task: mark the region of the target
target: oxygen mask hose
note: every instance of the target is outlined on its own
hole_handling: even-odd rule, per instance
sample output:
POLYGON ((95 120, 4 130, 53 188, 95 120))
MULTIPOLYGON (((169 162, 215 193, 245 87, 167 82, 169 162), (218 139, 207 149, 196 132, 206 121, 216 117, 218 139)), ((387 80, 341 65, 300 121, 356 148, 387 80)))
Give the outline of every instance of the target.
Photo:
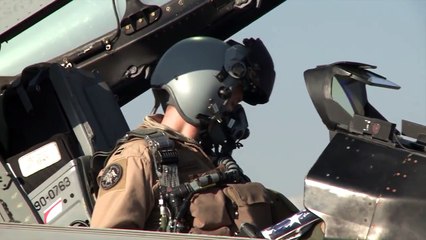
POLYGON ((232 182, 236 183, 245 182, 251 182, 250 178, 246 176, 241 168, 232 157, 233 156, 224 156, 226 157, 222 157, 217 160, 217 166, 222 165, 226 168, 224 174, 226 179, 225 182, 232 182))

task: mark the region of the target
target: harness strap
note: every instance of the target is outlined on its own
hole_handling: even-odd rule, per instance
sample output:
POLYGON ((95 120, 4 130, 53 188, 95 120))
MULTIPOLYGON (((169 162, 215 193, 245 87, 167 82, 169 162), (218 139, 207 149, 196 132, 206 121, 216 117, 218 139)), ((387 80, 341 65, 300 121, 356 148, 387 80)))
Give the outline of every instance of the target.
POLYGON ((147 142, 154 165, 156 173, 160 183, 159 192, 159 198, 158 203, 161 217, 159 218, 160 224, 159 231, 177 232, 183 227, 176 223, 176 216, 179 210, 181 203, 181 199, 173 194, 168 194, 169 190, 180 185, 178 170, 178 154, 176 149, 174 140, 172 139, 164 132, 152 129, 137 129, 127 134, 128 138, 136 137, 143 138, 147 142))
POLYGON ((160 181, 161 186, 169 187, 173 188, 181 184, 179 182, 178 169, 178 154, 175 148, 175 144, 173 140, 170 140, 168 136, 161 132, 150 135, 145 136, 145 140, 147 141, 151 154, 154 159, 155 168, 160 181))
POLYGON ((140 128, 128 132, 123 137, 118 140, 114 149, 107 152, 98 151, 93 154, 91 162, 91 168, 93 169, 92 178, 96 181, 97 173, 104 167, 111 155, 125 143, 134 138, 146 139, 149 149, 154 161, 156 174, 160 181, 160 185, 168 187, 174 187, 179 185, 179 180, 177 167, 178 159, 178 155, 175 146, 174 141, 168 137, 165 133, 156 129, 140 128))

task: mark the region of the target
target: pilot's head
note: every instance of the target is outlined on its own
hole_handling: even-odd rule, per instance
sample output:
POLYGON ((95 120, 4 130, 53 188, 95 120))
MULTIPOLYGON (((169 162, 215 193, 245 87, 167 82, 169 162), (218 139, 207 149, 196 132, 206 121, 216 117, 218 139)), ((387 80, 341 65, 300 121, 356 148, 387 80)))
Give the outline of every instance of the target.
POLYGON ((168 105, 174 106, 185 121, 195 126, 200 126, 203 119, 221 119, 225 113, 233 110, 238 104, 242 100, 252 105, 267 103, 273 88, 275 77, 273 62, 269 53, 260 39, 244 39, 243 44, 230 40, 226 42, 210 37, 192 37, 178 42, 166 51, 159 61, 151 78, 151 84, 156 101, 156 108, 160 105, 164 108, 168 105))

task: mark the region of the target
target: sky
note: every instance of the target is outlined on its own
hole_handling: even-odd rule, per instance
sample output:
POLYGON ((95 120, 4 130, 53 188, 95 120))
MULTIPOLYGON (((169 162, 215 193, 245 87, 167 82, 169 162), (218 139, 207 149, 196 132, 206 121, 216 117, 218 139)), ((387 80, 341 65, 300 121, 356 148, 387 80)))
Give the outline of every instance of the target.
MULTIPOLYGON (((328 129, 323 124, 310 99, 304 81, 303 72, 318 65, 327 64, 339 61, 355 61, 377 66, 373 71, 400 85, 402 89, 396 90, 367 86, 368 99, 371 104, 399 128, 402 119, 426 125, 426 1, 422 0, 288 0, 230 38, 239 41, 248 37, 256 37, 261 39, 269 50, 273 58, 276 72, 276 80, 269 104, 253 106, 243 103, 249 123, 250 137, 243 141, 243 147, 234 151, 234 157, 250 178, 282 193, 295 203, 299 208, 303 208, 302 203, 305 177, 329 141, 328 129)), ((153 103, 153 94, 149 91, 122 107, 130 128, 135 128, 151 110, 153 103)))

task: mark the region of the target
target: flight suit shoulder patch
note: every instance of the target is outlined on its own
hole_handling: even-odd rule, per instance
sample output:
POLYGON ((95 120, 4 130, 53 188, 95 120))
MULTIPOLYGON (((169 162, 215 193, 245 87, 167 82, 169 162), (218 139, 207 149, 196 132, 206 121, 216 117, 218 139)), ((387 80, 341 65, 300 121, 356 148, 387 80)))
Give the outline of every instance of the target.
POLYGON ((123 169, 121 165, 116 163, 114 163, 107 166, 102 175, 100 181, 100 185, 104 190, 108 190, 112 188, 118 184, 123 175, 123 169))

